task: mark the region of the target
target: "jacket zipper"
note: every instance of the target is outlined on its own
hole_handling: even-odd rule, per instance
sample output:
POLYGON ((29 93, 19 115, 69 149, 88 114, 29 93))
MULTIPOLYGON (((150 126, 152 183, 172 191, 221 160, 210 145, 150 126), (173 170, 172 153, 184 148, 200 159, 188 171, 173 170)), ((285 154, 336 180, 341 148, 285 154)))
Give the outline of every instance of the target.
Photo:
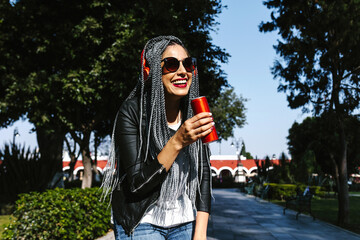
MULTIPOLYGON (((137 226, 140 224, 141 220, 144 216, 150 207, 157 203, 157 200, 154 201, 154 202, 147 207, 143 214, 138 222, 130 232, 130 235, 132 235, 137 226)), ((155 173, 150 176, 150 178, 139 187, 135 190, 133 191, 136 191, 141 188, 141 187, 147 183, 158 173, 160 173, 161 175, 162 171, 166 168, 162 165, 160 169, 155 172, 155 173)))
POLYGON ((152 179, 155 175, 159 173, 159 174, 163 173, 161 172, 166 168, 162 165, 160 169, 156 171, 143 183, 137 188, 134 190, 132 191, 136 192, 140 189, 152 179))

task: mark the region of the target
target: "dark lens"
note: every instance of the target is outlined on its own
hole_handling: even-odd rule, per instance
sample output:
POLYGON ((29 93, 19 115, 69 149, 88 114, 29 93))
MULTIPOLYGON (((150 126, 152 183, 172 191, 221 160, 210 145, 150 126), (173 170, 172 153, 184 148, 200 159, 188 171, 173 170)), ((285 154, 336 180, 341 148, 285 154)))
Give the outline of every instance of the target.
POLYGON ((195 64, 193 59, 195 58, 189 57, 183 60, 183 65, 187 72, 192 72, 192 71, 194 68, 195 64))
POLYGON ((177 70, 179 67, 179 61, 175 58, 171 58, 173 57, 164 59, 165 61, 164 66, 168 71, 173 72, 177 71, 177 70))

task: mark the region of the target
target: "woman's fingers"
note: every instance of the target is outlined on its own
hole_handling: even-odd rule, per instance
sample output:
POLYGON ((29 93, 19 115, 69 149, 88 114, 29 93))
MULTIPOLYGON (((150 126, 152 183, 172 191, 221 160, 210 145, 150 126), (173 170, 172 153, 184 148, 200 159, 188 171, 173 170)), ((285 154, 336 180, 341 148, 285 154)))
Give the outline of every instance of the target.
POLYGON ((209 134, 213 129, 214 124, 213 119, 211 113, 207 112, 203 112, 198 114, 187 120, 184 123, 179 129, 175 135, 175 138, 178 143, 181 143, 182 147, 184 147, 188 145, 209 134))
POLYGON ((188 135, 189 135, 191 139, 197 140, 197 139, 202 137, 205 136, 211 132, 212 128, 214 125, 213 118, 208 114, 198 114, 184 123, 185 130, 188 135))
POLYGON ((190 132, 188 133, 195 131, 195 133, 199 133, 199 131, 205 131, 209 128, 205 126, 210 123, 213 123, 213 118, 208 113, 204 114, 203 113, 195 115, 193 118, 191 118, 186 121, 185 120, 184 126, 186 130, 186 132, 190 132))
POLYGON ((194 123, 200 120, 201 119, 211 117, 212 119, 212 113, 208 112, 203 112, 196 114, 196 115, 189 119, 188 120, 193 123, 194 123))
POLYGON ((213 121, 196 129, 195 132, 198 137, 201 138, 207 135, 213 130, 214 126, 215 123, 213 121))
POLYGON ((190 128, 195 129, 199 127, 207 124, 213 121, 212 114, 208 112, 203 112, 201 113, 200 113, 187 120, 186 122, 190 128))

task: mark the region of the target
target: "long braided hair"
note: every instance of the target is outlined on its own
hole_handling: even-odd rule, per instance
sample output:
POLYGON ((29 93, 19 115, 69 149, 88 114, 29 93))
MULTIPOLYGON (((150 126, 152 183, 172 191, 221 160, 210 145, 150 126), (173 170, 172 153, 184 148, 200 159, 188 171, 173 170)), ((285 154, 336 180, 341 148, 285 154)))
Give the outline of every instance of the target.
MULTIPOLYGON (((145 152, 155 159, 171 137, 171 134, 166 117, 164 89, 162 78, 161 57, 167 46, 177 44, 181 46, 187 51, 180 39, 173 36, 159 36, 148 41, 145 46, 142 56, 141 62, 146 61, 150 69, 149 75, 145 81, 144 73, 146 73, 144 64, 141 64, 141 73, 137 84, 126 100, 136 97, 140 98, 139 124, 140 134, 140 148, 146 147, 145 152), (146 119, 145 139, 143 139, 142 133, 142 116, 145 111, 146 119)), ((186 192, 195 207, 196 194, 199 190, 203 167, 202 165, 203 151, 209 154, 207 148, 203 146, 200 140, 199 140, 183 149, 182 162, 177 158, 170 169, 166 178, 162 185, 160 195, 158 202, 159 210, 154 212, 155 218, 164 219, 160 209, 166 209, 172 206, 177 198, 186 192)), ((118 174, 115 173, 115 164, 114 127, 110 155, 102 186, 104 190, 105 196, 113 190, 120 180, 118 174)), ((192 75, 192 82, 187 96, 183 97, 180 106, 182 113, 182 122, 194 115, 190 105, 190 100, 199 96, 199 82, 196 66, 192 75)), ((139 156, 143 149, 138 149, 139 156)), ((146 155, 144 159, 148 159, 146 155)))

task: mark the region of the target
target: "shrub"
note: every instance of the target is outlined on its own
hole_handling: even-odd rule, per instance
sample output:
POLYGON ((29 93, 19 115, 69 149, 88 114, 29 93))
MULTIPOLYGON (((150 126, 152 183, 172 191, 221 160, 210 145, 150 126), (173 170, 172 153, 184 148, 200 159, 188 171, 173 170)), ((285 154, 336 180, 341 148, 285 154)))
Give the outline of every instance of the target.
POLYGON ((52 166, 49 161, 40 158, 40 154, 35 150, 32 151, 24 146, 13 144, 5 144, 3 148, 0 149, 0 160, 2 160, 2 164, 0 164, 0 203, 14 203, 19 193, 28 193, 34 191, 38 191, 40 192, 45 190, 49 181, 51 180, 52 166))
MULTIPOLYGON (((270 194, 272 199, 277 199, 281 200, 286 198, 284 197, 294 196, 292 195, 296 194, 296 190, 297 186, 293 184, 283 184, 269 183, 271 190, 270 189, 271 194, 270 194)), ((263 184, 266 185, 268 184, 263 184)))
POLYGON ((360 183, 354 183, 350 185, 349 188, 350 191, 360 191, 360 183))
MULTIPOLYGON (((269 194, 272 200, 273 199, 283 200, 287 197, 290 197, 295 195, 298 193, 302 194, 307 186, 303 184, 296 184, 298 185, 292 184, 283 184, 269 183, 265 183, 264 186, 269 185, 270 185, 271 189, 270 188, 269 194)), ((311 186, 310 185, 309 190, 312 194, 320 196, 324 196, 324 190, 323 192, 320 186, 311 186)))
POLYGON ((16 209, 13 215, 17 219, 9 224, 2 235, 3 239, 93 239, 105 235, 111 226, 110 221, 110 208, 108 208, 108 198, 104 202, 100 202, 101 191, 97 188, 79 189, 65 189, 57 188, 53 190, 48 190, 42 193, 34 192, 26 194, 20 194, 20 198, 16 201, 16 209))

